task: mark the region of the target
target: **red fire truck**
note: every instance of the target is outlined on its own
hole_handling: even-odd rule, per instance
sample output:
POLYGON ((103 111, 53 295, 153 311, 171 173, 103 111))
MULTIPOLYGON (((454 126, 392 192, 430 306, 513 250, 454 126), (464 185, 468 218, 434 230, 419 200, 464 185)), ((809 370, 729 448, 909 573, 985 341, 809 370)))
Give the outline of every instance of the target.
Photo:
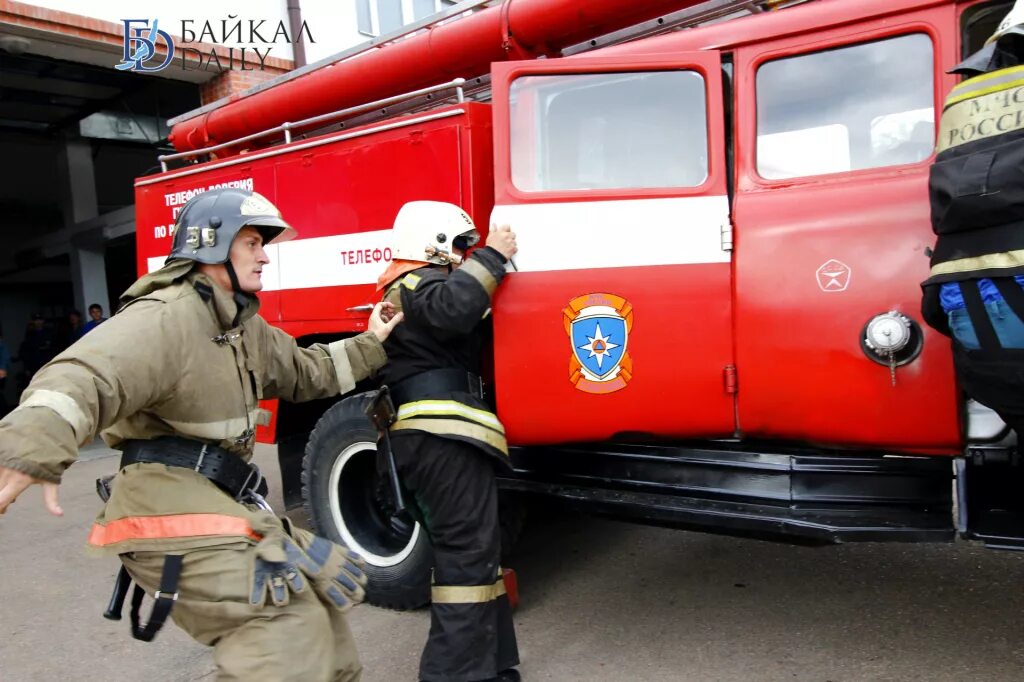
MULTIPOLYGON (((1000 548, 1022 545, 1021 474, 1014 436, 990 410, 962 398, 954 378, 949 341, 921 324, 919 283, 927 277, 931 234, 926 186, 939 110, 956 78, 945 71, 981 46, 1012 3, 974 0, 710 0, 508 0, 464 3, 431 21, 184 116, 170 138, 180 152, 163 158, 164 171, 136 180, 139 272, 159 267, 170 246, 169 226, 189 196, 226 184, 256 189, 278 205, 301 237, 271 248, 260 314, 303 342, 331 340, 364 330, 377 279, 390 258, 389 228, 404 202, 427 199, 457 203, 482 227, 508 222, 519 235, 520 254, 495 300, 487 390, 508 433, 515 472, 499 482, 506 493, 551 496, 593 511, 663 525, 808 543, 860 541, 950 541, 958 533, 1000 548)), ((287 503, 304 498, 318 532, 351 545, 369 560, 371 602, 412 607, 428 599, 430 545, 420 529, 390 522, 375 464, 375 435, 363 414, 365 394, 335 402, 265 405, 272 415, 262 439, 278 442, 287 503)))

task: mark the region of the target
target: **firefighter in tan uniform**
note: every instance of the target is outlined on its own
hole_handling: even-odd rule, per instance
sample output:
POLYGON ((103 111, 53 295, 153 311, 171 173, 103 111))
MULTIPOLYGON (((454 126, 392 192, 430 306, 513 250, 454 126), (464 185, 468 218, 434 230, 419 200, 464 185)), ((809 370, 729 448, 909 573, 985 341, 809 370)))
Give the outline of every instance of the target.
POLYGON ((420 521, 424 524, 434 549, 431 626, 420 664, 420 678, 429 682, 517 681, 519 658, 510 607, 499 564, 501 547, 495 468, 510 469, 504 429, 484 398, 479 375, 483 325, 491 307, 491 298, 505 274, 505 264, 516 252, 515 236, 507 226, 492 229, 485 245, 463 262, 462 254, 479 239, 469 215, 452 204, 422 201, 405 204, 396 219, 393 235, 395 259, 378 281, 386 300, 404 313, 406 320, 385 343, 390 361, 379 375, 389 387, 398 415, 389 435, 402 485, 412 493, 420 521))
POLYGON ((137 584, 132 611, 134 637, 151 640, 168 614, 196 640, 214 647, 220 680, 357 680, 362 670, 343 613, 362 598, 364 580, 358 557, 275 516, 260 496, 262 477, 250 463, 260 398, 306 401, 343 393, 386 363, 382 342, 402 317, 383 322, 380 306, 372 313, 366 334, 306 349, 256 315, 262 268, 269 262, 263 246, 295 235, 274 205, 257 193, 232 188, 212 190, 190 200, 178 217, 171 254, 163 268, 141 278, 125 293, 119 313, 57 357, 34 377, 17 408, 0 422, 0 514, 31 484, 42 484, 46 508, 60 516, 57 491, 63 471, 76 459, 78 448, 100 433, 109 445, 123 452, 120 468, 90 535, 89 544, 102 553, 119 555, 125 568, 123 588, 129 575, 137 584), (148 624, 138 618, 143 592, 155 598, 148 624))

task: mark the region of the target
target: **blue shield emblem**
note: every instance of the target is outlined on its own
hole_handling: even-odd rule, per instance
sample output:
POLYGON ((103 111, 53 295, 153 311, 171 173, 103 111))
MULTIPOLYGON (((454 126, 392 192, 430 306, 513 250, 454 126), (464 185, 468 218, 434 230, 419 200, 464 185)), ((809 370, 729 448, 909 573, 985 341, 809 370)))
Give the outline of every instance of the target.
POLYGON ((627 328, 625 320, 620 316, 612 314, 599 314, 587 315, 585 309, 582 315, 571 322, 571 336, 574 354, 585 372, 598 381, 612 376, 617 369, 627 349, 627 328))

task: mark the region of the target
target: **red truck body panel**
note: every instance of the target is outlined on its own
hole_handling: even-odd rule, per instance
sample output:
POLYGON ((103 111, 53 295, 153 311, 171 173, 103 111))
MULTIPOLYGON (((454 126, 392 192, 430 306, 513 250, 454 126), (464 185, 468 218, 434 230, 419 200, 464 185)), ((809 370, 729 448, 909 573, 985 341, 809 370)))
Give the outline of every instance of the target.
MULTIPOLYGON (((409 117, 410 125, 376 131, 373 125, 360 130, 323 136, 247 156, 224 159, 140 179, 136 182, 137 260, 140 275, 159 266, 170 249, 169 227, 191 191, 204 191, 223 183, 240 183, 262 194, 275 203, 298 232, 298 239, 267 248, 271 263, 264 268, 260 315, 295 337, 324 334, 342 336, 365 331, 368 312, 350 309, 380 300, 375 282, 390 260, 389 230, 400 207, 407 201, 427 198, 460 204, 480 225, 486 225, 492 201, 490 107, 473 102, 424 116, 409 117)), ((273 441, 273 429, 260 429, 262 441, 273 441)))

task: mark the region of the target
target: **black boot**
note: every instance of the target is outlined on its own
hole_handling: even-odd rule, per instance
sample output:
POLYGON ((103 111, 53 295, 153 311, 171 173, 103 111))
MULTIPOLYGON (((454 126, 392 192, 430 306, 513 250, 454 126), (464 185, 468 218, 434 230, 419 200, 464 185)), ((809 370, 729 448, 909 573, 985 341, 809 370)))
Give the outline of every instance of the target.
POLYGON ((514 668, 509 668, 498 673, 496 677, 486 679, 478 682, 521 682, 521 677, 519 672, 514 668))

